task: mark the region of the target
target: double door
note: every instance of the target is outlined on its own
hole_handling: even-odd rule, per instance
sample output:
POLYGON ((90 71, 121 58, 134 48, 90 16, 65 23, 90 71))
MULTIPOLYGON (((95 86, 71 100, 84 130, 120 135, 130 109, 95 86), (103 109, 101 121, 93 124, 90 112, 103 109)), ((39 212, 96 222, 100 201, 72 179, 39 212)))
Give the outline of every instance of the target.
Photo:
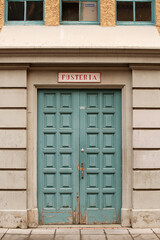
POLYGON ((37 188, 38 200, 39 220, 40 224, 89 224, 116 223, 120 223, 121 195, 121 90, 38 90, 38 138, 38 146, 37 151, 38 159, 37 163, 38 171, 38 186, 37 188))

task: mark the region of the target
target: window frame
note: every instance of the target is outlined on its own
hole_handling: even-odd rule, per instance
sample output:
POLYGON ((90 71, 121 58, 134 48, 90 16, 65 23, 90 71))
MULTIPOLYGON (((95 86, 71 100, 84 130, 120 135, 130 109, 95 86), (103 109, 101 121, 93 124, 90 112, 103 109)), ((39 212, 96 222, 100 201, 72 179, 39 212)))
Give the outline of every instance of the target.
POLYGON ((44 25, 45 11, 45 1, 43 0, 5 0, 5 25, 44 25), (28 1, 32 2, 35 1, 42 1, 43 3, 43 20, 37 21, 39 20, 34 21, 36 20, 33 21, 32 20, 30 21, 26 21, 26 12, 27 6, 26 8, 27 2, 28 1), (14 1, 19 2, 24 2, 24 21, 9 21, 8 18, 8 2, 16 2, 14 1))
POLYGON ((155 1, 153 0, 116 0, 115 8, 116 20, 116 25, 154 25, 155 23, 155 1), (133 2, 133 21, 117 21, 117 2, 133 2), (150 2, 151 4, 151 19, 153 20, 149 21, 135 21, 135 13, 136 15, 135 4, 137 2, 150 2))
MULTIPOLYGON (((60 20, 60 24, 63 25, 100 25, 100 0, 74 0, 74 2, 80 2, 78 3, 85 2, 96 2, 97 4, 97 21, 62 21, 62 1, 69 2, 73 2, 73 0, 60 0, 60 16, 59 14, 60 20)), ((79 16, 81 16, 81 8, 79 8, 79 16)))

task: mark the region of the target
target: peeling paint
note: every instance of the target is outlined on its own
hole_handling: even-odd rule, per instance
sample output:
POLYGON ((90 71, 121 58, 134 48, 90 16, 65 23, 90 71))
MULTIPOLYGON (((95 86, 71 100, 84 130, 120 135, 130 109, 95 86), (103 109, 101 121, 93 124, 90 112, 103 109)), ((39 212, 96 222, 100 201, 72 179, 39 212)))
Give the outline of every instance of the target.
POLYGON ((87 222, 88 217, 87 219, 87 213, 85 209, 83 216, 81 212, 80 213, 80 224, 86 224, 87 222))
POLYGON ((68 211, 61 212, 57 212, 49 211, 51 212, 47 211, 49 212, 45 211, 42 211, 42 217, 40 219, 40 224, 73 224, 73 211, 67 212, 68 211))

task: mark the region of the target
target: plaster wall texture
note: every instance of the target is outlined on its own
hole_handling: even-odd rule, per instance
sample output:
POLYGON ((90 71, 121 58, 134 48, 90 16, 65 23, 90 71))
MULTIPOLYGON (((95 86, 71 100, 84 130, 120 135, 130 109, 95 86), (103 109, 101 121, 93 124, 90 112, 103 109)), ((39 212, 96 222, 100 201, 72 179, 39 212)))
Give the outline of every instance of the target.
MULTIPOLYGON (((100 3, 100 8, 101 16, 100 18, 101 26, 115 26, 115 1, 113 0, 105 1, 107 0, 101 0, 100 3)), ((51 26, 55 26, 59 25, 59 1, 57 0, 45 0, 45 25, 51 26)))
POLYGON ((42 48, 40 49, 56 48, 60 49, 69 48, 83 49, 83 48, 114 49, 160 49, 160 37, 155 26, 126 26, 106 27, 102 27, 94 25, 90 26, 86 25, 62 25, 54 27, 44 26, 4 26, 1 32, 0 37, 0 48, 4 49, 7 48, 18 48, 16 49, 25 48, 42 48))
POLYGON ((158 88, 156 89, 134 89, 133 92, 133 107, 138 109, 139 108, 159 108, 160 106, 160 92, 158 88))
POLYGON ((45 0, 45 25, 50 26, 55 26, 59 25, 59 0, 45 0))
POLYGON ((160 0, 155 0, 155 23, 158 28, 159 31, 160 29, 160 0))
POLYGON ((157 109, 153 110, 148 110, 143 109, 139 110, 133 110, 133 127, 136 128, 160 128, 160 120, 159 122, 160 116, 160 110, 157 109))
MULTIPOLYGON (((100 22, 101 26, 115 26, 115 1, 113 0, 105 1, 107 0, 101 0, 100 3, 100 14, 101 12, 100 22)), ((59 0, 45 0, 45 25, 50 26, 55 26, 59 25, 59 0)), ((160 0, 156 0, 155 3, 155 13, 156 25, 159 32, 160 30, 160 0)), ((0 29, 3 27, 4 23, 4 0, 0 0, 0 29)))
POLYGON ((4 24, 4 1, 6 0, 0 0, 0 30, 1 30, 4 24))
POLYGON ((6 87, 25 88, 26 86, 26 71, 21 70, 23 71, 12 70, 8 71, 4 70, 1 70, 0 73, 0 85, 1 89, 3 87, 8 88, 6 87), (11 81, 12 78, 12 83, 11 81))
POLYGON ((0 200, 1 198, 0 205, 0 209, 2 210, 6 210, 8 209, 13 210, 18 209, 16 210, 26 209, 26 191, 16 191, 12 190, 12 191, 1 190, 0 193, 0 200))
POLYGON ((26 76, 27 78, 26 70, 0 70, 0 128, 0 186, 0 226, 5 227, 14 227, 12 228, 20 227, 22 228, 27 227, 26 194, 26 149, 27 145, 26 138, 26 128, 27 124, 26 117, 26 109, 27 105, 26 100, 27 100, 26 95, 26 81, 27 83, 26 76))
POLYGON ((160 160, 159 162, 160 156, 160 150, 156 150, 150 149, 152 150, 145 149, 147 150, 134 150, 133 153, 133 160, 134 158, 133 164, 133 168, 136 169, 160 169, 160 160))
POLYGON ((21 151, 20 149, 16 150, 17 149, 12 150, 2 149, 4 150, 0 150, 0 169, 26 169, 26 151, 22 149, 21 151))
POLYGON ((132 227, 158 227, 160 223, 160 216, 159 193, 159 183, 160 173, 159 169, 160 165, 159 162, 160 150, 159 152, 160 145, 158 144, 160 136, 160 131, 158 130, 160 126, 159 117, 160 103, 159 105, 160 100, 159 81, 160 71, 146 70, 133 70, 132 78, 133 96, 133 164, 133 196, 132 223, 132 227))
POLYGON ((100 22, 101 26, 115 26, 115 0, 107 0, 109 1, 104 0, 100 0, 100 22))
POLYGON ((4 88, 6 89, 0 89, 0 107, 7 108, 21 108, 19 107, 23 108, 26 107, 26 89, 8 89, 4 88))
POLYGON ((160 176, 160 172, 158 169, 157 171, 153 170, 149 170, 145 169, 147 170, 137 170, 133 172, 133 188, 136 189, 159 189, 159 182, 160 176))
POLYGON ((157 209, 141 209, 143 210, 137 209, 133 209, 132 212, 132 220, 131 218, 132 223, 132 227, 135 228, 158 228, 160 223, 160 210, 159 208, 157 209))
POLYGON ((8 170, 10 171, 6 170, 2 170, 4 171, 0 171, 0 189, 9 189, 7 190, 14 189, 26 189, 26 171, 21 170, 23 171, 8 170))
POLYGON ((11 110, 5 109, 0 109, 0 124, 1 128, 15 128, 19 127, 24 128, 26 127, 26 111, 23 109, 14 110, 10 109, 11 110), (12 116, 12 118, 9 117, 12 116))
POLYGON ((160 191, 154 191, 150 190, 146 191, 143 190, 139 191, 133 191, 133 208, 136 209, 160 209, 160 200, 159 202, 160 196, 160 191))
POLYGON ((160 84, 160 71, 156 71, 151 69, 152 70, 144 70, 146 69, 142 70, 133 71, 132 76, 133 76, 132 81, 132 86, 136 88, 142 88, 142 89, 146 87, 147 88, 159 88, 160 84))

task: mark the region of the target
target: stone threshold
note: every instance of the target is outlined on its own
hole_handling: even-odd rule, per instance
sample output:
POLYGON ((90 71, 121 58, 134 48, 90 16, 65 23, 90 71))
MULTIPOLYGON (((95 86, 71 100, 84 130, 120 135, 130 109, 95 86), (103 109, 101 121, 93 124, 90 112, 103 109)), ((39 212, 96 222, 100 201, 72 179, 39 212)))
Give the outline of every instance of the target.
POLYGON ((57 229, 106 229, 104 228, 111 229, 127 229, 130 227, 123 227, 119 224, 110 224, 94 225, 80 225, 76 224, 78 225, 40 225, 36 228, 40 228, 44 229, 48 228, 49 230, 50 228, 54 229, 52 228, 57 229))

